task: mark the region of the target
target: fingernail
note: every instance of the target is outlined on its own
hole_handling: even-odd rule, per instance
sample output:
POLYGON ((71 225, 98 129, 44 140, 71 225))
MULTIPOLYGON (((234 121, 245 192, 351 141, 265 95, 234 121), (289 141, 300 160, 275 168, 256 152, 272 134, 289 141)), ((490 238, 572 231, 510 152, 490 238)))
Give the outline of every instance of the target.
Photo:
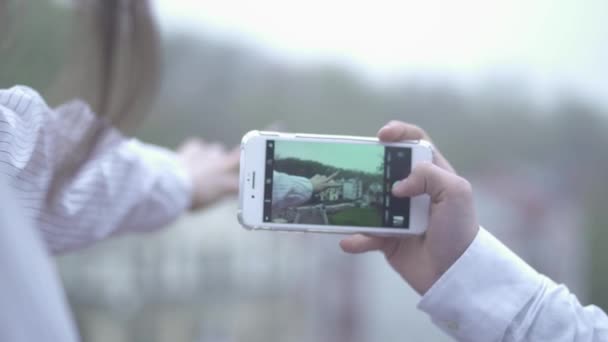
POLYGON ((402 181, 395 181, 397 182, 393 183, 391 192, 392 191, 393 192, 397 190, 399 186, 400 183, 402 183, 402 181))
POLYGON ((388 124, 384 126, 378 130, 377 135, 380 135, 382 131, 388 129, 390 125, 388 125, 388 124))

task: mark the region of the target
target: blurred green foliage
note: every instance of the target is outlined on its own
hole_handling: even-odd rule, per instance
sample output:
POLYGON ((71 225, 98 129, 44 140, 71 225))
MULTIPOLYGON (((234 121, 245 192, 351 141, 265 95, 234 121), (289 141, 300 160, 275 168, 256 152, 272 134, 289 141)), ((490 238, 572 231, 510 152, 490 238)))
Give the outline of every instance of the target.
POLYGON ((377 227, 382 225, 381 212, 377 208, 369 207, 364 208, 352 208, 346 209, 334 214, 328 215, 330 223, 335 225, 358 226, 377 227))
POLYGON ((2 33, 3 44, 0 50, 0 60, 2 64, 0 71, 0 87, 8 87, 15 84, 27 85, 44 93, 51 87, 60 70, 65 66, 65 61, 68 54, 68 44, 69 30, 73 28, 70 10, 47 1, 27 0, 19 1, 9 1, 8 13, 3 13, 3 20, 8 20, 10 27, 8 31, 2 33))

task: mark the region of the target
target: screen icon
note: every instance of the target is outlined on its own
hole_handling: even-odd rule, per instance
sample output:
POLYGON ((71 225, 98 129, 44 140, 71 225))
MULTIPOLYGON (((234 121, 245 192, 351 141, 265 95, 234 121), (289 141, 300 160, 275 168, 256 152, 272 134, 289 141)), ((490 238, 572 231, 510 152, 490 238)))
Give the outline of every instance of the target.
POLYGON ((402 227, 404 223, 404 217, 402 216, 393 216, 392 221, 392 225, 395 227, 402 227))

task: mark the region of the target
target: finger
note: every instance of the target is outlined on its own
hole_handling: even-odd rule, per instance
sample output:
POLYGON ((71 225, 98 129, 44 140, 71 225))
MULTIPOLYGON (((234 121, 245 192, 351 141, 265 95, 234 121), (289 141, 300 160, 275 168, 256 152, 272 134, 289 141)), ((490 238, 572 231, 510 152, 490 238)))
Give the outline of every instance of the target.
POLYGON ((410 124, 398 121, 391 121, 380 129, 377 134, 379 139, 384 142, 397 142, 405 140, 417 140, 424 139, 430 141, 430 137, 420 127, 410 124))
POLYGON ((200 148, 204 143, 204 141, 196 137, 190 137, 184 141, 178 146, 177 151, 180 153, 189 153, 189 152, 200 148))
POLYGON ((426 194, 430 196, 433 202, 440 202, 444 195, 451 193, 455 191, 466 190, 465 188, 470 186, 467 181, 455 174, 443 169, 432 163, 425 162, 419 164, 414 168, 409 176, 405 180, 397 182, 393 187, 392 194, 398 197, 411 197, 426 194))
POLYGON ((328 177, 327 177, 325 181, 328 182, 330 181, 338 175, 340 171, 337 171, 335 172, 328 177))
POLYGON ((224 167, 229 170, 233 170, 235 171, 239 169, 241 151, 240 146, 236 146, 227 154, 224 163, 224 167))
POLYGON ((376 250, 385 251, 389 243, 389 238, 383 237, 372 236, 368 236, 360 234, 355 234, 340 241, 340 246, 344 252, 355 254, 357 254, 376 250))
MULTIPOLYGON (((380 129, 378 133, 378 138, 384 142, 397 142, 405 140, 426 140, 432 144, 432 140, 428 134, 421 128, 415 125, 399 121, 393 120, 380 129)), ((438 166, 451 172, 455 172, 453 167, 451 165, 443 156, 439 150, 434 145, 433 157, 434 161, 438 166)))
POLYGON ((456 173, 453 167, 452 166, 442 154, 438 149, 434 148, 433 153, 433 162, 440 167, 452 173, 456 173))
POLYGON ((207 148, 207 149, 211 151, 216 152, 224 153, 226 149, 226 148, 222 143, 214 142, 203 146, 207 148))
POLYGON ((238 193, 239 189, 239 180, 238 176, 234 175, 233 176, 229 176, 221 178, 220 185, 222 190, 222 194, 225 195, 230 195, 238 193))

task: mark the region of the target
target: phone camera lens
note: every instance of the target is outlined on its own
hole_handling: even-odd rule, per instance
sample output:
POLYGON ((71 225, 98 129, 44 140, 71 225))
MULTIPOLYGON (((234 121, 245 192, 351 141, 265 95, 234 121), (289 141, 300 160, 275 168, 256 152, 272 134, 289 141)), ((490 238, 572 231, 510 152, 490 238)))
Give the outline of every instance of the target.
POLYGON ((255 195, 252 195, 251 197, 252 199, 255 198, 255 195))

